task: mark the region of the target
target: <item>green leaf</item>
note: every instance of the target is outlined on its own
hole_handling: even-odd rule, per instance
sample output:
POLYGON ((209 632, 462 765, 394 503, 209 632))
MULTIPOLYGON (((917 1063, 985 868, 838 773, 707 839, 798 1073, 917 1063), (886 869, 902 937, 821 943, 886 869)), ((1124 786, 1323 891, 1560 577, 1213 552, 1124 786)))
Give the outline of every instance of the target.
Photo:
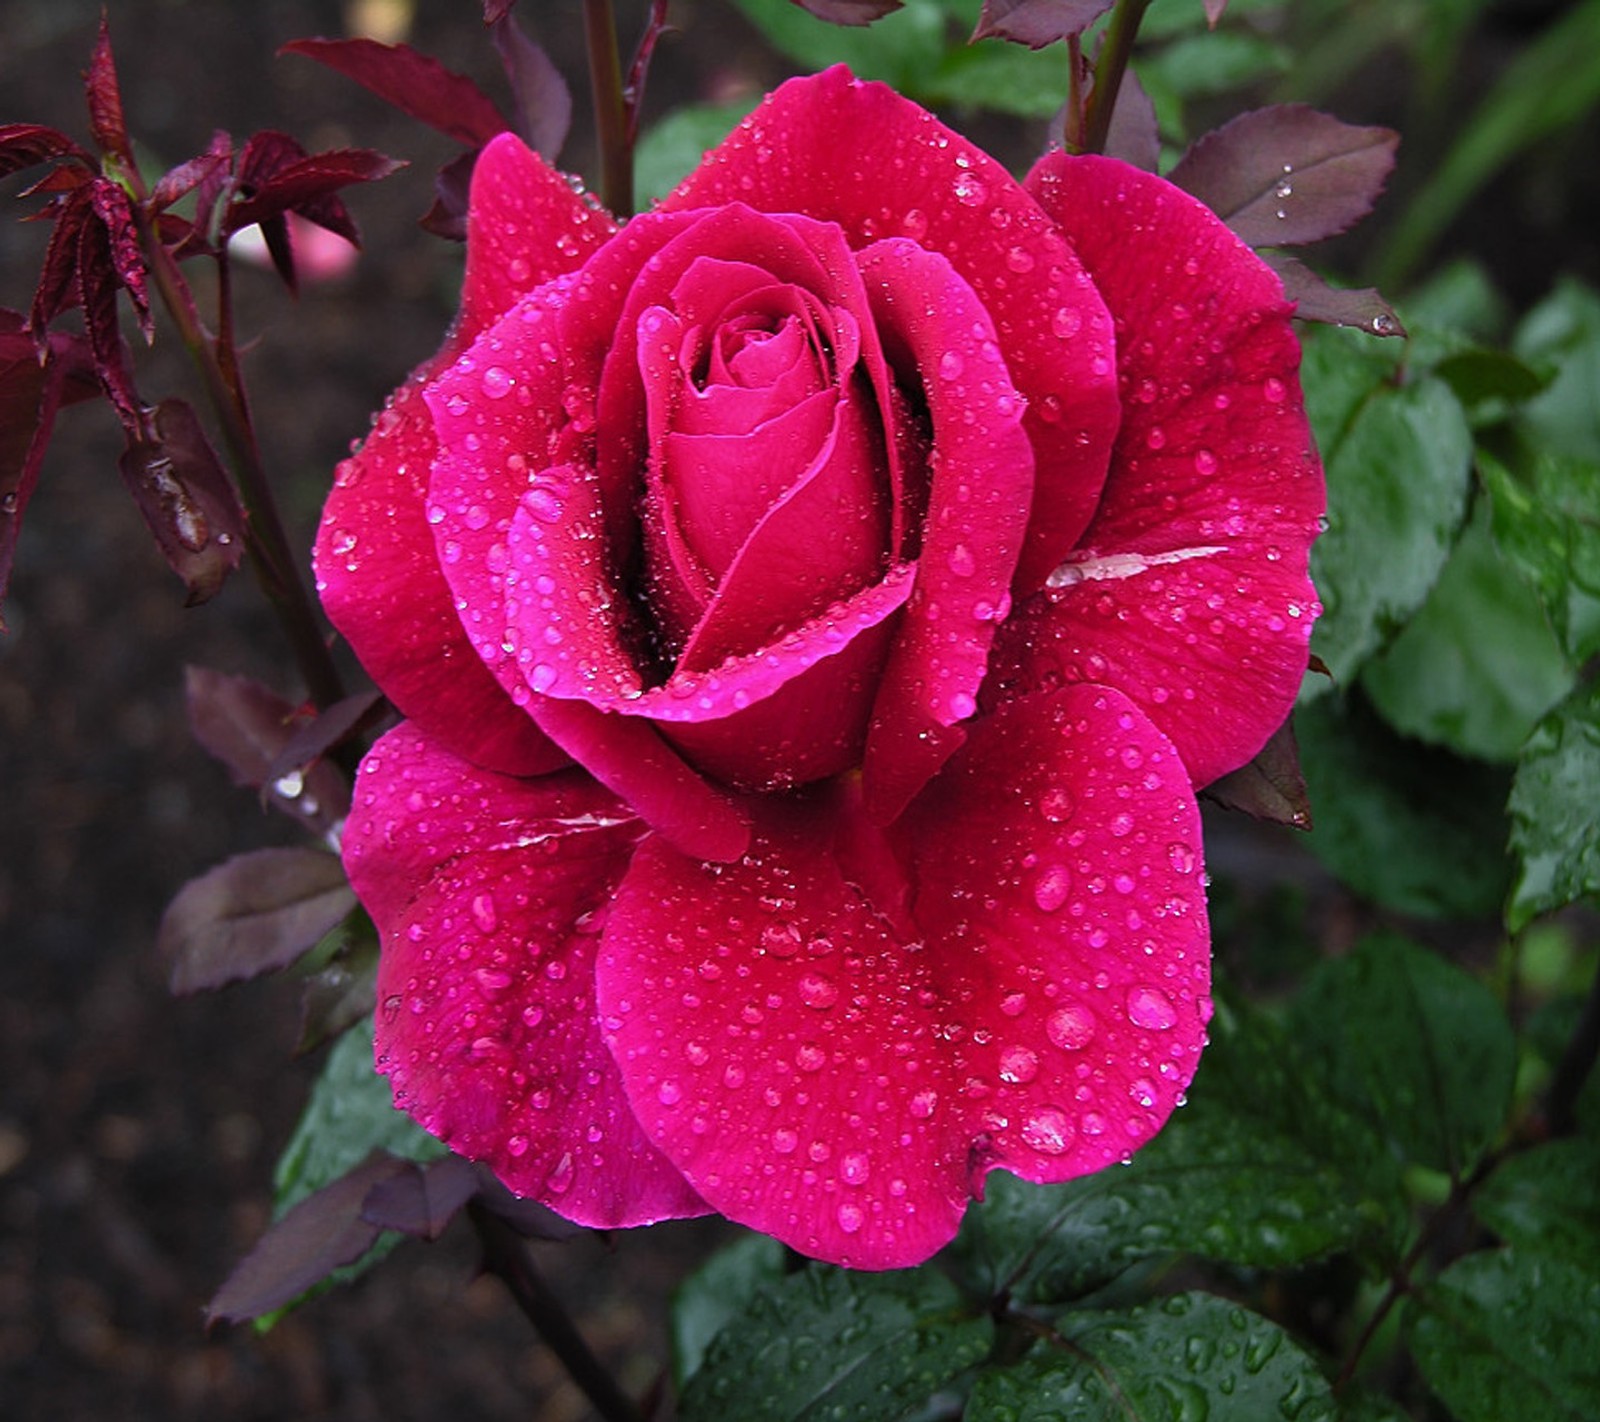
POLYGON ((764 1235, 749 1233, 718 1251, 680 1286, 673 1297, 670 1321, 675 1379, 680 1389, 698 1370, 710 1345, 723 1328, 745 1314, 760 1289, 780 1282, 786 1275, 786 1249, 776 1240, 764 1235))
POLYGON ((1371 389, 1341 431, 1316 430, 1324 455, 1329 495, 1328 530, 1312 549, 1312 574, 1325 610, 1310 645, 1340 684, 1349 685, 1361 664, 1419 609, 1444 565, 1465 514, 1472 451, 1470 431, 1461 405, 1442 380, 1426 376, 1407 386, 1381 385, 1371 389))
POLYGON ((1291 66, 1288 52, 1281 46, 1242 29, 1180 38, 1153 55, 1145 58, 1141 66, 1141 80, 1148 74, 1154 84, 1182 99, 1217 94, 1239 89, 1283 73, 1291 66))
POLYGON ((1541 724, 1526 746, 1514 778, 1509 803, 1512 848, 1521 868, 1506 915, 1513 932, 1538 915, 1600 891, 1600 753, 1600 681, 1581 688, 1541 724))
POLYGON ((1408 1306, 1412 1352, 1427 1382, 1460 1422, 1591 1422, 1600 1412, 1600 1349, 1595 1348, 1595 1320, 1600 1317, 1600 1277, 1576 1263, 1508 1248, 1470 1254, 1452 1265, 1408 1306))
POLYGON ((1484 917, 1498 912, 1510 884, 1504 806, 1510 782, 1504 770, 1400 738, 1376 717, 1362 699, 1328 696, 1296 710, 1295 729, 1316 823, 1303 842, 1349 887, 1382 906, 1425 917, 1484 917))
POLYGON ((1492 499, 1494 538, 1502 553, 1536 591, 1567 655, 1578 665, 1600 652, 1600 463, 1540 451, 1507 465, 1480 449, 1478 459, 1480 475, 1492 499))
POLYGON ((985 43, 948 50, 938 70, 921 78, 921 97, 925 102, 993 110, 1027 118, 1049 118, 1061 109, 1069 89, 1071 55, 1065 45, 1052 45, 1036 52, 1019 44, 985 43))
MULTIPOLYGON (((1557 372, 1549 388, 1520 411, 1519 423, 1536 448, 1600 465, 1600 294, 1570 279, 1560 282, 1550 296, 1529 314, 1519 328, 1512 343, 1517 354, 1528 362, 1553 364, 1557 372)), ((1600 3, 1587 6, 1600 28, 1600 3)))
POLYGON ((947 44, 948 16, 937 0, 907 0, 903 8, 867 27, 850 27, 822 24, 789 0, 735 0, 737 6, 773 47, 804 68, 818 71, 840 62, 847 64, 858 78, 885 80, 909 96, 915 96, 920 78, 936 70, 947 44))
POLYGON ((687 106, 676 110, 653 126, 642 136, 635 153, 635 187, 640 208, 664 198, 679 182, 698 166, 705 153, 720 143, 755 106, 755 96, 728 104, 687 106))
POLYGON ((1529 1254, 1546 1254, 1572 1262, 1600 1277, 1600 1142, 1587 1139, 1565 1139, 1544 1144, 1507 1159, 1472 1197, 1473 1208, 1479 1220, 1510 1244, 1529 1254))
POLYGON ((1394 934, 1365 938, 1350 955, 1324 964, 1310 979, 1290 1009, 1293 1036, 1348 1105, 1373 1121, 1403 1159, 1462 1178, 1501 1131, 1510 1107, 1516 1068, 1516 1040, 1502 1007, 1485 985, 1435 954, 1394 934))
POLYGON ((1570 691, 1576 674, 1555 637, 1539 596, 1498 551, 1490 534, 1488 506, 1484 504, 1463 533, 1423 607, 1386 649, 1362 668, 1362 684, 1375 707, 1403 734, 1485 760, 1511 762, 1542 717, 1570 691))
POLYGON ((1058 1302, 1081 1296, 1107 1282, 1140 1258, 1183 1252, 1247 1267, 1275 1268, 1319 1258, 1392 1232, 1401 1203, 1398 1174, 1372 1129, 1333 1102, 1299 1066, 1284 1035, 1263 1018, 1222 1007, 1210 1026, 1211 1039, 1185 1108, 1123 1169, 1110 1169, 1060 1186, 1038 1187, 998 1171, 988 1178, 985 1202, 971 1211, 953 1255, 978 1290, 991 1293, 1006 1289, 1033 1301, 1058 1302))
POLYGON ((687 1422, 847 1422, 889 1422, 922 1405, 988 1354, 994 1325, 987 1315, 971 1316, 952 1282, 929 1268, 871 1275, 815 1265, 757 1291, 737 1318, 721 1330, 683 1392, 678 1415, 687 1422))
POLYGON ((1258 1422, 1265 1418, 1291 1418, 1298 1422, 1318 1422, 1338 1416, 1330 1387, 1315 1363, 1278 1325, 1219 1298, 1193 1291, 1127 1311, 1069 1313, 1056 1323, 1059 1344, 1040 1343, 1019 1365, 980 1374, 964 1414, 965 1422, 1169 1422, 1173 1419, 1205 1419, 1209 1422, 1258 1422))
POLYGON ((393 1106, 389 1082, 373 1069, 371 1024, 348 1031, 333 1046, 300 1119, 274 1170, 275 1217, 279 1217, 302 1199, 356 1167, 375 1149, 420 1162, 443 1156, 447 1148, 393 1106))

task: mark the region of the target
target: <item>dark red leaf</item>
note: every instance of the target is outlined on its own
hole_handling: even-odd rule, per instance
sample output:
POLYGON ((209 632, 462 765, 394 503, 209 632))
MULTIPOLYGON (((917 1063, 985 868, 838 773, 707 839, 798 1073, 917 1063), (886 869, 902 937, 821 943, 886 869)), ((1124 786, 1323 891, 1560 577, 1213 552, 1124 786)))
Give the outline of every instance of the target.
POLYGON ((667 20, 668 0, 652 0, 651 10, 628 72, 625 90, 629 144, 636 142, 650 64, 657 44, 668 28, 667 20))
POLYGON ((246 190, 241 176, 240 190, 224 215, 222 227, 224 236, 293 211, 357 244, 360 237, 344 208, 332 195, 345 186, 384 178, 406 165, 369 150, 338 150, 305 156, 278 168, 270 177, 246 190))
POLYGON ((204 185, 220 188, 219 177, 225 181, 231 161, 231 143, 226 134, 218 134, 207 151, 171 169, 158 180, 151 193, 150 204, 152 212, 159 213, 192 191, 204 185), (226 146, 219 149, 217 139, 221 139, 226 146))
POLYGON ((384 1181, 408 1169, 410 1163, 376 1150, 360 1166, 303 1200, 276 1222, 230 1275, 207 1307, 207 1325, 222 1321, 235 1323, 263 1316, 285 1306, 338 1269, 356 1261, 372 1245, 381 1231, 361 1218, 362 1207, 369 1193, 384 1181))
POLYGON ((1038 49, 1083 32, 1097 17, 1111 8, 1112 0, 985 0, 971 40, 995 37, 1010 40, 1038 49))
POLYGON ((1245 113, 1196 141, 1167 177, 1208 205, 1247 243, 1256 247, 1305 244, 1340 233, 1369 213, 1393 167, 1398 135, 1386 128, 1352 126, 1302 105, 1282 105, 1245 113))
POLYGON ((158 946, 169 967, 169 987, 179 995, 216 988, 291 965, 344 919, 357 904, 340 861, 335 855, 307 848, 283 847, 257 850, 234 857, 185 885, 165 911, 158 936, 158 946))
POLYGON ((308 767, 315 754, 296 758, 281 769, 277 767, 285 752, 309 733, 317 732, 325 716, 311 722, 284 698, 254 679, 191 666, 186 673, 186 698, 190 729, 203 747, 227 767, 235 783, 262 791, 265 800, 319 834, 328 831, 349 808, 349 789, 342 774, 332 764, 308 767))
POLYGON ((91 155, 67 135, 42 125, 15 123, 0 125, 0 179, 55 158, 70 157, 87 168, 93 168, 94 161, 91 155))
POLYGON ((241 559, 244 545, 244 516, 232 487, 191 408, 181 400, 170 399, 144 414, 139 433, 132 437, 119 462, 120 471, 167 561, 188 586, 190 606, 212 596, 241 559))
POLYGON ((902 7, 903 0, 792 0, 792 2, 817 18, 837 25, 860 26, 867 25, 902 7))
POLYGON ((91 132, 103 152, 117 156, 131 173, 136 168, 127 132, 106 17, 102 14, 97 41, 85 79, 91 132))
POLYGON ((1158 125, 1154 104, 1130 67, 1123 75, 1117 93, 1105 146, 1105 153, 1152 173, 1157 171, 1160 153, 1158 125))
POLYGON ((49 336, 42 353, 19 312, 0 310, 0 603, 7 592, 23 515, 35 488, 56 415, 61 406, 99 392, 87 346, 81 337, 63 334, 49 336))
POLYGON ((333 40, 318 37, 288 42, 279 52, 306 56, 351 78, 399 109, 470 147, 480 147, 509 126, 493 101, 470 79, 445 68, 437 61, 404 44, 388 45, 365 38, 333 40))
POLYGON ((92 209, 106 231, 112 269, 120 285, 128 292, 136 313, 141 331, 148 343, 153 337, 153 326, 148 297, 145 261, 140 244, 131 200, 124 189, 107 179, 97 177, 90 186, 92 209))
POLYGON ((266 772, 269 784, 299 775, 315 774, 321 767, 322 758, 331 750, 356 734, 380 724, 392 710, 380 691, 372 690, 346 697, 310 719, 301 719, 296 722, 289 737, 274 757, 266 772))
POLYGON ((1285 723, 1251 762, 1212 783, 1204 792, 1207 797, 1227 808, 1241 811, 1261 820, 1307 830, 1312 827, 1311 808, 1291 724, 1285 723))
POLYGON ((86 225, 95 224, 88 185, 81 185, 53 202, 47 214, 54 222, 27 322, 41 343, 49 326, 60 314, 75 307, 79 302, 78 257, 81 234, 86 225))
POLYGON ((422 1165, 407 1161, 409 1168, 375 1184, 366 1196, 361 1213, 366 1223, 429 1241, 437 1240, 460 1210, 479 1193, 480 1183, 475 1165, 459 1156, 449 1155, 422 1165))
POLYGON ((131 441, 139 438, 142 411, 120 332, 116 296, 119 285, 111 235, 99 220, 87 220, 79 226, 75 262, 76 304, 82 307, 85 333, 103 391, 116 410, 131 441))
POLYGON ((424 230, 449 240, 465 241, 471 177, 477 158, 477 151, 472 151, 461 155, 444 166, 435 176, 435 202, 419 223, 424 230))
POLYGON ((1358 328, 1381 337, 1406 336, 1405 328, 1389 303, 1374 288, 1346 289, 1331 287, 1312 269, 1285 252, 1264 253, 1265 260, 1278 274, 1283 282, 1286 296, 1297 303, 1296 316, 1305 320, 1358 328))
POLYGON ((509 15, 492 25, 491 35, 510 83, 518 135, 549 162, 554 163, 566 139, 570 126, 573 99, 565 80, 542 47, 536 44, 509 15))

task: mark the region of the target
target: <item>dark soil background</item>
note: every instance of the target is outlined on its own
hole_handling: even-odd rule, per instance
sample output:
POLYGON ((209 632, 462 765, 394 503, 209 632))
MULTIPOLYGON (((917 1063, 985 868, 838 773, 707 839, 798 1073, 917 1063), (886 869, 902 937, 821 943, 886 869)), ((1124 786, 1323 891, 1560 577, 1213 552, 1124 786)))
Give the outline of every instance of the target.
MULTIPOLYGON (((153 945, 160 912, 180 884, 227 856, 264 844, 294 842, 294 827, 265 813, 190 741, 181 704, 185 663, 250 674, 298 696, 287 649, 245 572, 210 606, 188 610, 116 477, 119 432, 106 412, 86 405, 65 414, 24 529, 0 649, 0 1414, 9 1419, 85 1418, 577 1419, 586 1406, 492 1280, 475 1277, 474 1245, 463 1229, 434 1246, 406 1245, 367 1280, 318 1300, 267 1334, 202 1328, 202 1304, 268 1221, 271 1169, 319 1063, 292 1058, 300 1004, 293 984, 271 980, 184 1002, 169 997, 153 945)), ((246 365, 261 434, 298 547, 306 548, 334 464, 391 387, 434 349, 453 310, 459 254, 415 227, 451 144, 305 59, 272 57, 286 39, 345 31, 341 7, 319 0, 250 5, 177 0, 108 0, 130 128, 164 167, 203 149, 213 129, 286 128, 313 149, 357 144, 413 160, 409 171, 349 197, 368 247, 353 275, 290 300, 266 274, 241 272, 240 327, 255 344, 246 365)), ((542 1264, 628 1387, 646 1388, 664 1359, 665 1296, 722 1228, 702 1223, 539 1250, 542 1264)), ((80 85, 101 6, 94 0, 0 0, 0 121, 37 121, 86 137, 80 85)), ((684 0, 673 9, 683 33, 660 48, 651 107, 768 84, 785 72, 725 4, 684 0)), ((502 93, 475 0, 424 0, 410 40, 502 93)), ((550 1, 523 10, 585 104, 578 0, 550 1)), ((0 304, 26 309, 45 234, 4 217, 0 230, 0 304)), ((1478 244, 1493 255, 1511 243, 1502 278, 1522 301, 1535 297, 1527 256, 1548 233, 1517 228, 1504 201, 1478 244)), ((145 398, 193 391, 167 332, 138 369, 145 398)), ((1382 86, 1338 110, 1354 122, 1391 120, 1394 94, 1382 86)), ((564 164, 595 171, 582 114, 564 164)), ((1594 258, 1586 245, 1538 262, 1538 277, 1594 258)), ((619 5, 629 31, 646 7, 619 5)))

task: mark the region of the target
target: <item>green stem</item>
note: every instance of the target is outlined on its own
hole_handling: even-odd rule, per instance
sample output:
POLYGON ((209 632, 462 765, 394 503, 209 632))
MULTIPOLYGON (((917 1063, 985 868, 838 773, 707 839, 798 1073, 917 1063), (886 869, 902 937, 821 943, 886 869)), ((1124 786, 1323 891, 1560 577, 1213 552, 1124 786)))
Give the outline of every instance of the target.
POLYGON ((1140 25, 1151 0, 1117 0, 1095 68, 1093 87, 1086 108, 1081 152, 1104 153, 1117 95, 1129 62, 1140 25))
MULTIPOLYGON (((246 518, 246 535, 257 580, 284 629, 311 698, 319 708, 326 708, 345 697, 342 682, 320 628, 314 605, 299 574, 261 458, 229 342, 225 372, 217 345, 201 328, 191 291, 171 255, 150 228, 141 223, 141 236, 148 268, 165 307, 197 369, 222 432, 246 518)), ((221 288, 226 299, 225 257, 221 288)))
POLYGON ((627 219, 633 212, 633 183, 632 150, 628 133, 628 110, 618 46, 615 17, 610 0, 584 0, 585 32, 601 167, 600 198, 606 207, 617 219, 627 219))
POLYGON ((609 1372, 594 1355, 566 1311, 535 1268, 525 1241, 502 1219, 474 1201, 467 1209, 482 1246, 484 1270, 500 1279, 526 1317, 567 1370, 604 1422, 644 1422, 639 1409, 621 1390, 609 1372))

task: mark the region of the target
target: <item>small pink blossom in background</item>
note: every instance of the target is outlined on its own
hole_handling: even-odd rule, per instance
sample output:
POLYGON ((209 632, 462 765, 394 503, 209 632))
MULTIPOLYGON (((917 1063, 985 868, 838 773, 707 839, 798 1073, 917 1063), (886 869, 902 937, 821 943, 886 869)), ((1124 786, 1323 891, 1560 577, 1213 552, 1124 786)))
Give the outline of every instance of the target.
POLYGON ((1124 1159, 1160 1129, 1194 1074, 1211 1010, 1197 788, 1251 759, 1290 711, 1317 605, 1306 564, 1325 498, 1296 380, 1299 354, 1279 280, 1204 207, 1163 181, 1110 159, 1046 156, 1023 183, 915 105, 838 69, 781 87, 660 206, 620 227, 511 136, 490 143, 475 172, 461 317, 444 350, 391 398, 361 451, 340 468, 317 542, 317 575, 330 616, 407 720, 367 756, 344 844, 350 876, 382 935, 376 1054, 401 1106, 457 1150, 578 1223, 614 1227, 716 1211, 820 1258, 871 1269, 911 1265, 948 1242, 991 1168, 1058 1182, 1124 1159))
MULTIPOLYGON (((336 281, 352 271, 359 257, 359 250, 344 238, 291 211, 286 216, 298 280, 306 285, 336 281)), ((251 226, 235 234, 229 242, 230 251, 240 259, 254 266, 269 270, 273 269, 273 261, 259 226, 251 226)))

